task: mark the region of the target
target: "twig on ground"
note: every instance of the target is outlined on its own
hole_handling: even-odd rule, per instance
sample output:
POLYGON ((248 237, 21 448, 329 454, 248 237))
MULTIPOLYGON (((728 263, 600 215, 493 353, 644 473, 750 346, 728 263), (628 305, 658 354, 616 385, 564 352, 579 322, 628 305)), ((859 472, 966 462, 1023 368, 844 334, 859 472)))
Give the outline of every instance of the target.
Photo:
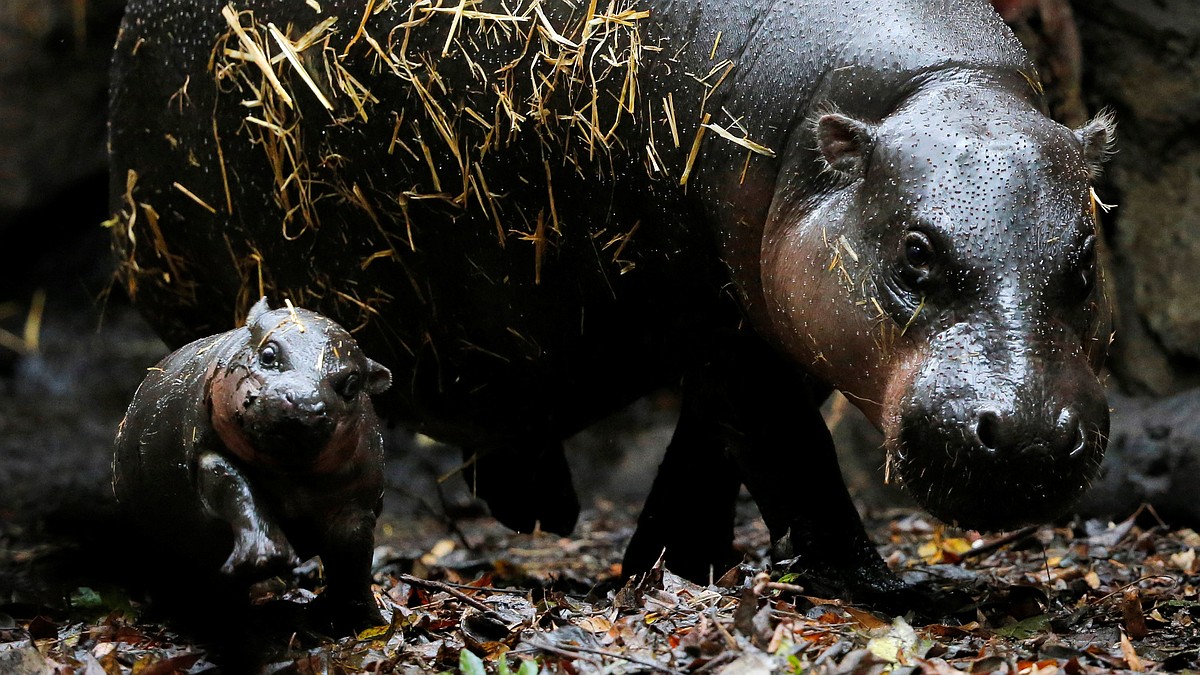
POLYGON ((475 608, 485 612, 492 612, 493 608, 446 583, 437 581, 424 579, 408 574, 399 574, 397 578, 412 585, 421 586, 431 589, 448 593, 457 599, 475 608))

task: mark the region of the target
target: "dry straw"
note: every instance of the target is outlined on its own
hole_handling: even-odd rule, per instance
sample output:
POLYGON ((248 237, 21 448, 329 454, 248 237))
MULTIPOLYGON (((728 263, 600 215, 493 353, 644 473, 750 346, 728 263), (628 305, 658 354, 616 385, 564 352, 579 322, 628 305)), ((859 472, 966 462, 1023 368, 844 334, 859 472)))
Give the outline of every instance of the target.
MULTIPOLYGON (((229 158, 258 154, 266 163, 279 212, 278 237, 293 242, 319 231, 322 200, 360 213, 368 246, 356 266, 365 271, 386 260, 400 265, 418 297, 421 286, 405 266, 403 252, 419 249, 412 207, 443 209, 452 219, 474 210, 493 228, 500 247, 513 240, 531 244, 535 282, 541 283, 546 259, 566 227, 555 182, 566 171, 584 177, 612 170, 611 153, 638 137, 648 170, 685 186, 696 173, 705 136, 737 145, 747 156, 774 157, 773 150, 751 139, 737 118, 716 123, 706 107, 736 67, 730 59, 717 59, 722 36, 702 48, 713 65, 682 86, 650 101, 643 100, 641 78, 646 58, 671 59, 658 45, 646 43, 649 13, 637 0, 583 0, 519 0, 483 5, 477 0, 364 0, 360 10, 342 16, 325 13, 324 3, 308 0, 312 21, 288 25, 230 2, 219 11, 224 31, 214 43, 206 71, 221 102, 210 126, 216 165, 205 170, 221 178, 220 190, 207 194, 179 176, 172 188, 212 216, 240 222, 229 158), (409 183, 377 185, 346 177, 355 159, 324 139, 334 134, 379 138, 380 124, 387 129, 380 148, 404 166, 409 183), (519 177, 545 191, 542 200, 511 200, 495 186, 511 186, 512 177, 489 175, 490 156, 517 142, 542 164, 540 175, 519 177), (677 107, 678 96, 699 96, 686 106, 677 107), (240 110, 233 123, 227 111, 240 110)), ((168 251, 153 209, 136 201, 136 176, 131 175, 117 239, 127 258, 123 276, 134 293, 140 276, 160 274, 154 281, 165 286, 183 281, 183 260, 168 251), (151 232, 152 258, 133 232, 151 232)), ((303 304, 309 296, 352 305, 365 323, 389 297, 386 292, 317 276, 303 289, 279 289, 303 304)), ((260 248, 227 228, 223 234, 248 307, 274 281, 260 248)), ((596 232, 621 274, 635 268, 629 253, 639 221, 619 233, 596 232)), ((175 97, 180 108, 191 104, 186 81, 175 97)))

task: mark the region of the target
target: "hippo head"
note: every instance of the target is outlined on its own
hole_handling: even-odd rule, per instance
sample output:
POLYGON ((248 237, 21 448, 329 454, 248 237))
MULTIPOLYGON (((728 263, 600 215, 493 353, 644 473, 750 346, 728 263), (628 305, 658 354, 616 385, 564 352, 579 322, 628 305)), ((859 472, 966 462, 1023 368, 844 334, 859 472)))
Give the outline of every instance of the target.
POLYGON ((823 191, 799 217, 779 213, 763 257, 764 287, 775 330, 788 349, 854 401, 886 435, 887 469, 925 509, 942 520, 978 530, 1005 529, 1055 518, 1073 505, 1097 473, 1106 443, 1110 414, 1097 374, 1110 340, 1109 311, 1097 261, 1099 242, 1091 183, 1108 151, 1114 125, 1104 114, 1074 132, 1045 117, 1022 98, 965 84, 920 92, 882 120, 862 120, 830 110, 813 118, 809 136, 823 170, 823 191), (821 250, 814 260, 803 261, 800 250, 821 250))
POLYGON ((373 433, 374 413, 369 395, 384 392, 391 384, 390 370, 365 356, 347 331, 324 316, 307 310, 291 307, 270 310, 264 297, 250 309, 245 327, 233 333, 237 348, 228 362, 221 364, 209 382, 214 426, 229 449, 250 464, 273 468, 320 472, 335 470, 355 454, 362 433, 373 433))

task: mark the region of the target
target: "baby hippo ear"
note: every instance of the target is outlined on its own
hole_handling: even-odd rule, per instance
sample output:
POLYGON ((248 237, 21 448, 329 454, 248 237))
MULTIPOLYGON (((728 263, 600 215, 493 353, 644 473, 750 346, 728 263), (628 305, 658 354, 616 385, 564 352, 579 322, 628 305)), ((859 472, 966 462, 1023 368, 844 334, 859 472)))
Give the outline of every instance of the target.
POLYGON ((254 325, 261 316, 269 311, 270 311, 266 296, 262 296, 251 308, 248 313, 245 325, 250 326, 254 325))
POLYGON ((378 394, 383 392, 390 388, 392 380, 392 376, 389 369, 375 361, 367 358, 367 363, 366 382, 364 387, 364 391, 369 394, 378 394))
POLYGON ((876 133, 872 125, 836 112, 832 112, 821 115, 815 122, 814 130, 819 150, 828 168, 835 171, 855 176, 860 176, 865 169, 868 158, 874 145, 876 133))
POLYGON ((1078 129, 1073 131, 1083 148, 1083 156, 1090 178, 1094 180, 1100 176, 1103 165, 1114 152, 1115 134, 1116 123, 1114 114, 1110 110, 1104 109, 1090 121, 1078 129))

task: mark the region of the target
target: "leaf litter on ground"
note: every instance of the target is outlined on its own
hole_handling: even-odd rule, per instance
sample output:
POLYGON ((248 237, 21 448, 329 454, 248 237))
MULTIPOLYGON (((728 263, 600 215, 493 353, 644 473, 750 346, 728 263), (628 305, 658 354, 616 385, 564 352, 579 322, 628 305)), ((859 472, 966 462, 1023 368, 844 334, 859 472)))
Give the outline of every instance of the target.
MULTIPOLYGON (((690 582, 661 567, 622 584, 619 561, 635 516, 607 503, 588 511, 575 537, 509 533, 485 517, 468 519, 422 543, 381 541, 376 553, 375 588, 387 624, 337 639, 292 636, 261 673, 439 673, 531 675, 535 673, 911 673, 1006 672, 1023 674, 1170 671, 1200 667, 1198 533, 1169 528, 1140 513, 1121 523, 1079 522, 988 537, 937 525, 915 512, 879 519, 873 532, 889 564, 905 579, 931 589, 954 589, 972 600, 954 619, 930 623, 915 615, 891 616, 829 598, 807 597, 794 578, 772 578, 763 561, 767 535, 759 523, 741 527, 738 542, 748 551, 746 563, 704 585, 690 582)), ((81 586, 63 608, 0 607, 0 672, 96 675, 219 672, 205 646, 143 616, 136 599, 81 586)), ((321 592, 319 578, 294 580, 291 590, 265 590, 277 602, 304 604, 321 592)))

